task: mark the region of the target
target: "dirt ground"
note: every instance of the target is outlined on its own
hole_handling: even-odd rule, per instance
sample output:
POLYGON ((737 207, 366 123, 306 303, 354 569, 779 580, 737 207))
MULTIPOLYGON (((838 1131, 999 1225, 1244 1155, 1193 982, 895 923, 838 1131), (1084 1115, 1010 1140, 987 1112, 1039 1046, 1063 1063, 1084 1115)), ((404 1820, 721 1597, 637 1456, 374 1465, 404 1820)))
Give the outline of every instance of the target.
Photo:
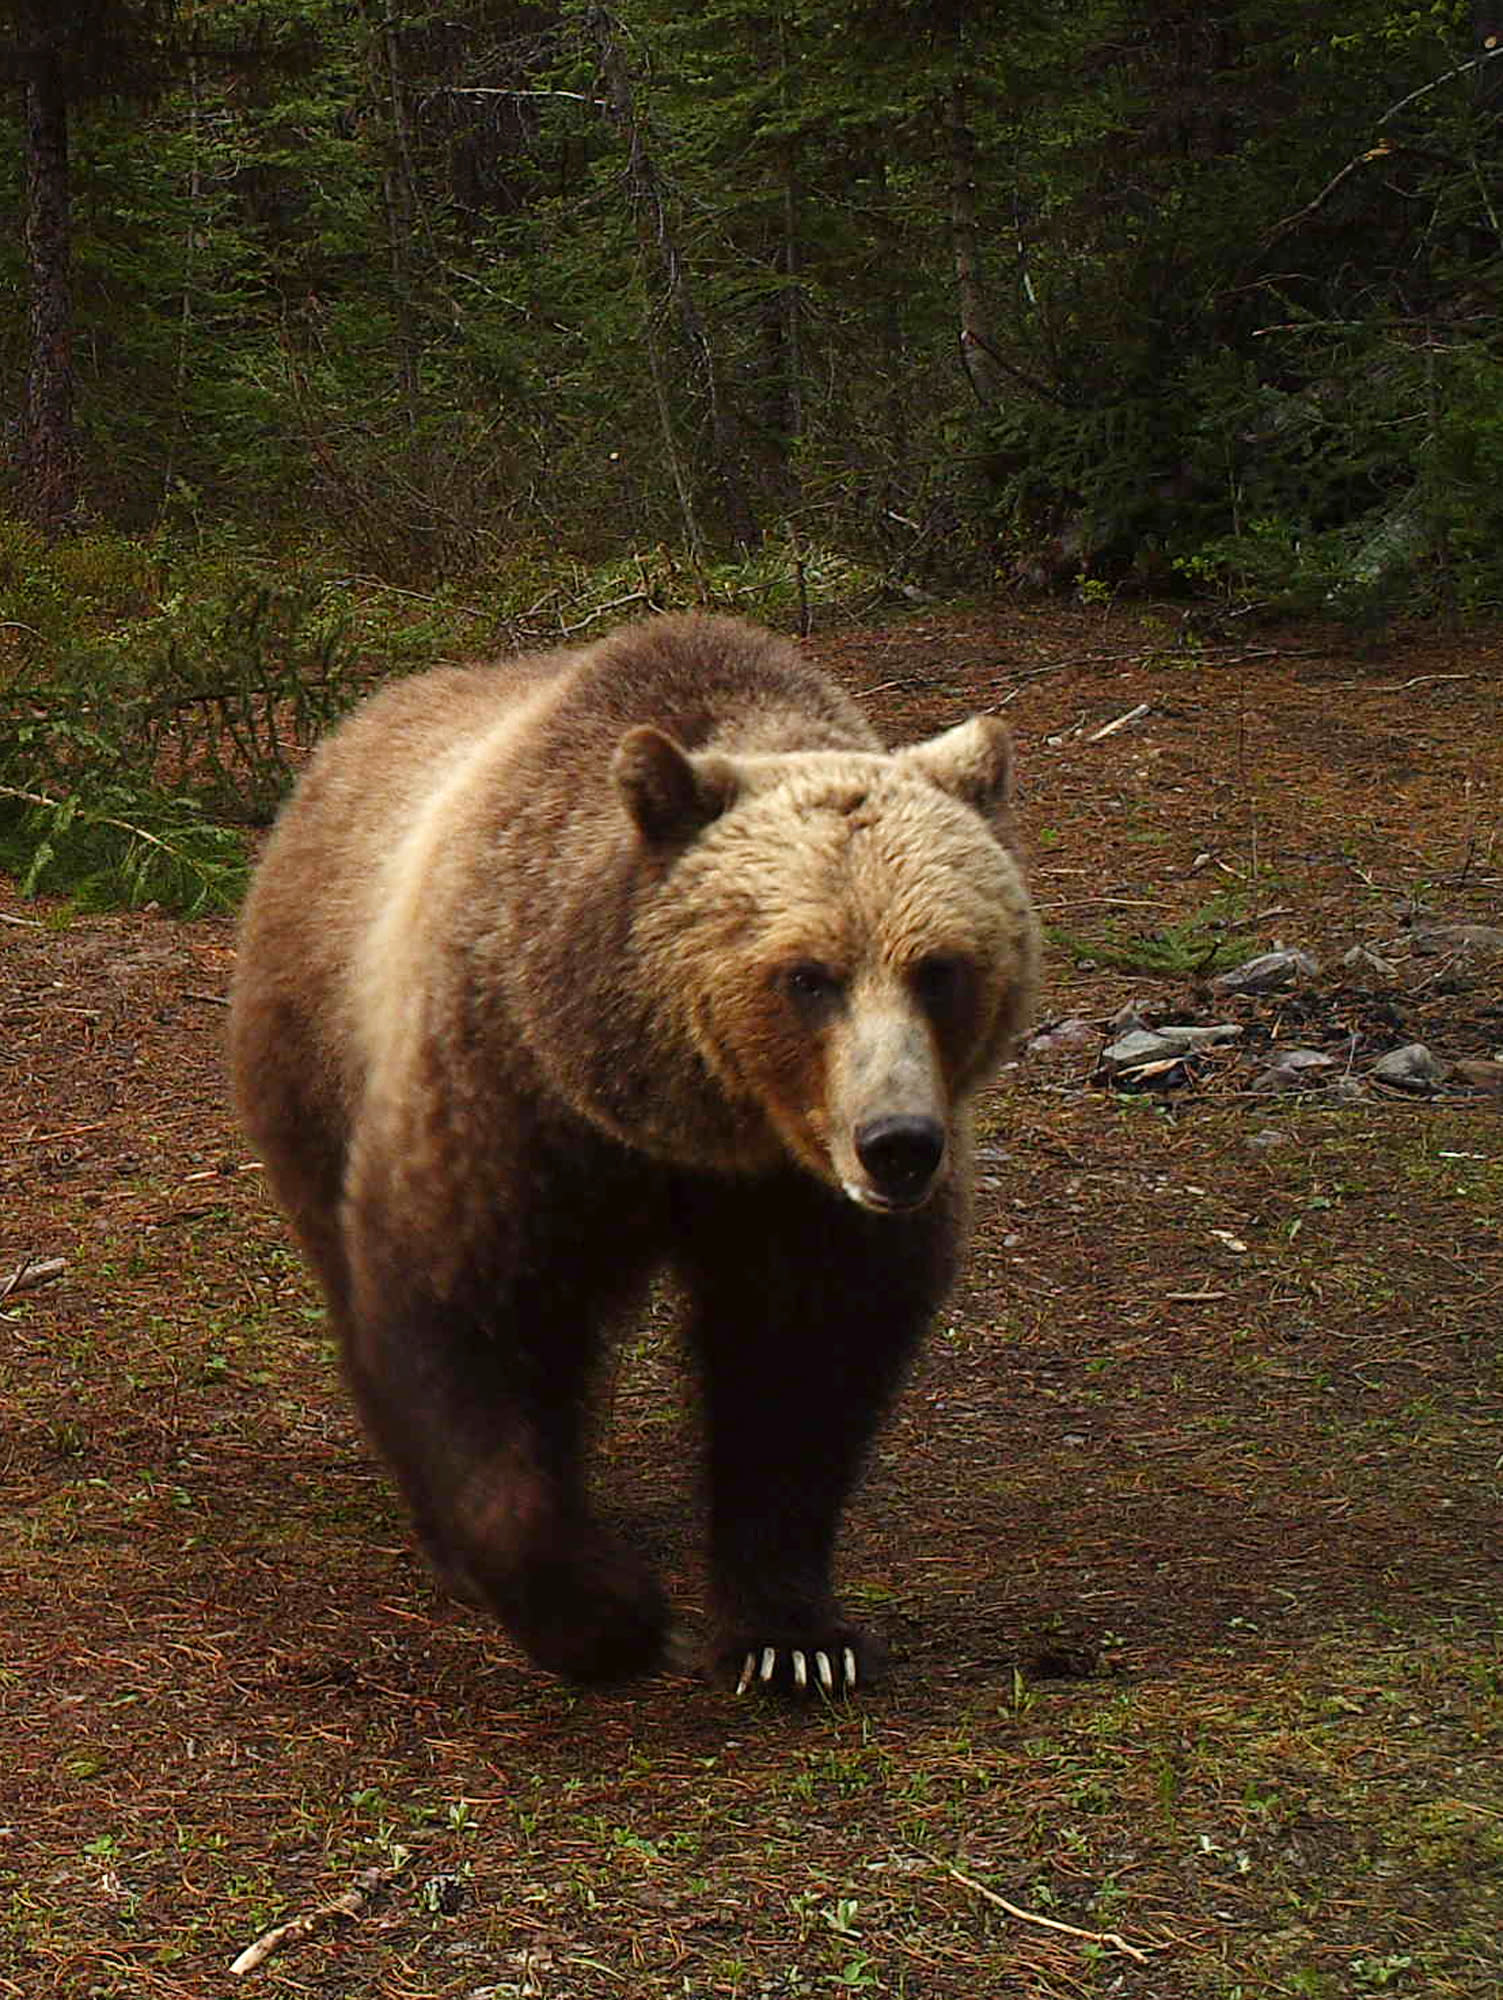
MULTIPOLYGON (((1500 1666, 1503 1260, 1503 958, 1424 935, 1428 924, 1503 924, 1503 646, 1497 632, 1400 634, 1365 650, 1337 632, 1187 624, 1177 609, 947 613, 811 642, 897 738, 997 705, 1015 726, 1033 881, 1052 942, 1042 1025, 1086 1022, 1035 1048, 984 1101, 980 1210, 970 1271, 882 1443, 847 1537, 848 1596, 893 1644, 892 1678, 858 1703, 790 1713, 675 1675, 602 1696, 554 1685, 429 1583, 343 1399, 317 1305, 229 1114, 219 1064, 232 929, 152 915, 83 917, 0 897, 0 1996, 468 1996, 1147 1996, 1496 1996, 1503 1991, 1503 1773, 1500 1666), (1239 1024, 1239 1040, 1121 1090, 1097 1075, 1109 1019, 1131 1001, 1148 1021, 1239 1024), (1295 990, 1231 1000, 1208 985, 1214 966, 1281 942, 1313 953, 1322 971, 1295 990), (1438 1092, 1374 1082, 1377 1058, 1418 1041, 1449 1066, 1438 1092), (1270 1056, 1295 1044, 1331 1057, 1307 1093, 1261 1089, 1270 1056), (1387 969, 1340 964, 1360 944, 1387 969)), ((699 1594, 692 1459, 663 1307, 611 1384, 610 1488, 674 1577, 689 1626, 699 1594)))

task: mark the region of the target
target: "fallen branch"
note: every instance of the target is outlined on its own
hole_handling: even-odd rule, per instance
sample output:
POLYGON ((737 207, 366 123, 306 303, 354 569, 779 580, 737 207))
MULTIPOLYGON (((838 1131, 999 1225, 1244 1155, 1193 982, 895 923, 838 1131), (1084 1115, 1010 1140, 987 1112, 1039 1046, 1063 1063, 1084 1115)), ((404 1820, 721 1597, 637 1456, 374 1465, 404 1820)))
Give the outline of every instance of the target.
POLYGON ((1444 682, 1468 682, 1478 678, 1471 674, 1432 674, 1417 676, 1401 682, 1375 683, 1364 681, 1354 681, 1332 684, 1331 691, 1346 690, 1361 690, 1369 692, 1392 692, 1407 691, 1419 686, 1444 682))
POLYGON ((228 1968, 233 1976, 242 1976, 256 1969, 285 1944, 301 1941, 337 1918, 354 1920, 363 1915, 383 1888, 404 1868, 408 1857, 404 1856, 393 1866, 368 1868, 359 1874, 351 1888, 331 1901, 268 1931, 241 1952, 228 1968))
POLYGON ((1084 739, 1087 744, 1095 744, 1109 737, 1124 727, 1147 716, 1151 711, 1151 704, 1144 702, 1123 713, 1084 739))
POLYGON ((1489 36, 1490 45, 1485 47, 1480 55, 1458 65, 1415 89, 1389 107, 1376 121, 1381 126, 1417 99, 1459 76, 1503 57, 1503 47, 1498 46, 1496 36, 1489 36))
POLYGON ((1051 911, 1103 906, 1118 908, 1164 909, 1170 906, 1164 899, 1128 898, 1104 895, 1060 900, 1056 901, 1035 899, 1035 909, 1051 911))
POLYGON ((36 1288, 60 1278, 66 1269, 66 1259, 58 1258, 25 1259, 0 1284, 0 1305, 17 1292, 36 1288))
POLYGON ((1072 654, 1028 671, 1024 678, 1075 667, 1128 663, 1147 665, 1171 655, 1187 664, 1201 662, 1218 666, 1235 665, 1266 658, 1298 659, 1320 657, 1319 649, 1267 646, 1246 648, 1240 642, 1208 643, 1193 640, 1184 645, 1151 645, 1120 652, 1072 654))
POLYGON ((575 624, 567 625, 560 622, 559 631, 563 637, 571 637, 585 630, 591 625, 612 612, 634 604, 643 603, 656 610, 657 603, 651 590, 644 589, 626 594, 588 612, 584 618, 575 624))
POLYGON ((1317 212, 1337 189, 1362 166, 1375 160, 1388 158, 1394 149, 1388 140, 1380 140, 1377 144, 1353 158, 1336 173, 1313 199, 1298 211, 1282 219, 1266 234, 1261 247, 1266 251, 1287 234, 1317 212))
POLYGON ((1085 1929, 1023 1909, 947 1862, 940 1861, 938 1865, 961 1885, 1000 1909, 1015 1920, 1051 1930, 1112 1948, 1141 1963, 1148 1963, 1148 1954, 1115 1933, 1103 1933, 1085 1929))
MULTIPOLYGON (((86 812, 83 816, 87 823, 112 828, 152 846, 177 859, 177 851, 156 835, 132 822, 104 813, 86 812)), ((41 809, 56 812, 62 809, 64 802, 45 794, 8 785, 0 785, 0 796, 41 809)))
POLYGON ((560 99, 589 105, 593 109, 605 110, 610 108, 608 100, 565 89, 516 89, 480 87, 442 86, 429 92, 428 96, 516 99, 560 99))
POLYGON ((917 674, 891 680, 857 691, 858 698, 868 698, 883 693, 913 686, 919 682, 920 678, 917 674))

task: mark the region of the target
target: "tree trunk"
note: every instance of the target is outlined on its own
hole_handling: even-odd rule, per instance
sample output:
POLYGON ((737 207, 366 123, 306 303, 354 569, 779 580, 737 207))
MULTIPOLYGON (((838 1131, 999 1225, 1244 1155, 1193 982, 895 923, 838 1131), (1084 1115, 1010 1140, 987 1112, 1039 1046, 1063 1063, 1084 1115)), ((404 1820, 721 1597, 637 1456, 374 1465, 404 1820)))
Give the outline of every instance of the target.
POLYGON ((188 61, 188 134, 191 156, 188 193, 188 220, 184 236, 182 285, 178 329, 178 349, 175 371, 172 427, 168 441, 162 480, 162 506, 166 505, 173 492, 177 474, 178 450, 189 427, 187 409, 190 353, 195 304, 197 254, 202 241, 207 240, 208 224, 202 221, 204 188, 201 158, 203 79, 201 63, 196 53, 188 61))
MULTIPOLYGON (((644 125, 638 113, 618 23, 606 10, 596 8, 589 17, 599 52, 607 99, 628 144, 627 189, 644 251, 653 253, 660 264, 670 302, 678 318, 686 345, 700 368, 708 408, 713 448, 726 523, 735 542, 743 548, 757 547, 761 538, 743 483, 739 429, 720 388, 713 347, 687 277, 669 219, 662 184, 651 156, 644 125)), ((649 359, 655 364, 654 385, 661 413, 667 411, 663 355, 649 348, 649 359)))
MULTIPOLYGON (((911 365, 904 328, 902 293, 897 285, 890 282, 882 287, 878 324, 878 351, 881 357, 882 408, 884 414, 886 471, 880 493, 880 533, 889 534, 887 523, 903 502, 913 446, 909 393, 915 372, 911 365)), ((890 176, 885 158, 873 159, 870 169, 872 186, 873 242, 890 270, 897 270, 900 232, 894 209, 890 176)))
POLYGON ((74 383, 72 351, 68 105, 61 74, 49 48, 37 48, 25 86, 26 248, 30 281, 30 355, 21 446, 25 505, 49 538, 57 538, 71 526, 77 507, 77 456, 73 421, 74 383))
MULTIPOLYGON (((797 139, 789 136, 779 146, 782 236, 780 266, 784 282, 778 294, 782 404, 781 444, 785 472, 794 505, 798 504, 799 448, 804 433, 801 272, 802 252, 800 229, 799 149, 797 139)), ((779 94, 786 129, 791 130, 792 60, 786 11, 778 21, 779 94)))
POLYGON ((417 206, 404 81, 395 12, 388 0, 375 31, 375 63, 379 89, 384 98, 383 191, 387 221, 388 253, 395 320, 395 360, 398 393, 408 437, 409 451, 416 472, 422 423, 421 342, 414 309, 412 251, 417 225, 417 206))
POLYGON ((998 365, 982 280, 975 198, 975 143, 966 113, 964 79, 958 70, 946 95, 944 119, 949 153, 951 205, 951 231, 960 326, 959 335, 962 359, 977 400, 985 411, 993 410, 1001 400, 1005 374, 998 365))
MULTIPOLYGON (((385 556, 426 570, 438 555, 441 528, 437 468, 426 439, 422 328, 418 305, 424 278, 419 252, 424 220, 412 144, 409 92, 400 33, 403 18, 394 0, 359 0, 366 31, 365 50, 385 227, 385 255, 391 317, 389 351, 396 418, 400 425, 401 443, 385 460, 373 484, 389 493, 397 486, 407 504, 384 503, 385 556)), ((347 471, 350 483, 366 486, 374 477, 358 458, 347 471)))
POLYGON ((798 449, 804 430, 802 335, 799 275, 801 266, 798 193, 791 147, 783 149, 780 165, 782 184, 779 220, 766 251, 768 266, 783 282, 764 297, 759 309, 762 356, 757 402, 760 427, 775 458, 784 504, 796 509, 800 501, 800 471, 798 449))
POLYGON ((649 301, 644 311, 644 338, 654 398, 664 450, 674 486, 689 552, 695 564, 703 564, 706 548, 696 509, 692 486, 677 439, 673 408, 659 336, 649 301))

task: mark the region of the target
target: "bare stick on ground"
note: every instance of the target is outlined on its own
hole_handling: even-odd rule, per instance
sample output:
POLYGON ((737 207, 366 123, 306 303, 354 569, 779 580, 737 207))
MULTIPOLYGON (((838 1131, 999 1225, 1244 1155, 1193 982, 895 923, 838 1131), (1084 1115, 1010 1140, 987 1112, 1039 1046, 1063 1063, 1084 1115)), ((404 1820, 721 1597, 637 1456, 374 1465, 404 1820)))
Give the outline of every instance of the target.
POLYGON ((254 1970, 285 1945, 307 1938, 336 1919, 357 1919, 364 1914, 381 1891, 406 1865, 405 1858, 393 1866, 368 1868, 359 1874, 351 1888, 331 1901, 268 1931, 241 1952, 228 1968, 233 1976, 242 1976, 254 1970))
POLYGON ((60 1278, 66 1268, 66 1260, 62 1258, 26 1258, 0 1282, 0 1304, 19 1291, 36 1288, 60 1278))
POLYGON ((941 1860, 937 1863, 950 1876, 967 1889, 1000 1909, 1017 1921, 1055 1931, 1114 1949, 1141 1963, 1148 1963, 1148 1953, 1128 1942, 1118 1934, 1092 1931, 1021 1908, 954 1866, 941 1860))

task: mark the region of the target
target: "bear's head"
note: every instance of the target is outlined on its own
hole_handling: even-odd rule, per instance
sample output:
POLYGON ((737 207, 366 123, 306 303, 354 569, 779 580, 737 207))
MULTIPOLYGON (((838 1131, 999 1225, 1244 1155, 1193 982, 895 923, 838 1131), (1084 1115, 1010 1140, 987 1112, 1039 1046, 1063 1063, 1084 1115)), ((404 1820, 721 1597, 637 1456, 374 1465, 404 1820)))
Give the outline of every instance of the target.
POLYGON ((895 754, 841 749, 754 755, 690 752, 652 726, 629 730, 615 753, 615 782, 654 872, 636 924, 644 966, 732 1118, 735 1156, 716 1163, 756 1168, 787 1155, 866 1209, 887 1213, 917 1209, 943 1181, 959 1144, 958 1110, 1007 1052, 1029 1017, 1037 977, 1038 931, 1018 866, 1001 835, 1010 788, 1011 742, 1003 724, 983 716, 895 754))

